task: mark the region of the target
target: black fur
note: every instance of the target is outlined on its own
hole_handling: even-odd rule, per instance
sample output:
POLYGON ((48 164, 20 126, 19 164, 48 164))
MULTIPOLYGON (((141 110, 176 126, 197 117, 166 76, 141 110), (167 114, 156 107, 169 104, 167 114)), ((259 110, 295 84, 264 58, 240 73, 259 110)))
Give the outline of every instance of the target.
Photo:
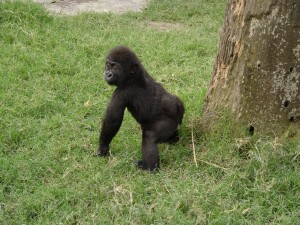
POLYGON ((108 105, 106 115, 103 122, 99 140, 98 156, 107 156, 109 153, 109 145, 121 126, 122 121, 125 108, 127 108, 132 115, 141 126, 142 130, 142 160, 137 162, 139 168, 152 171, 159 168, 159 157, 157 144, 162 142, 173 143, 179 140, 178 126, 182 123, 184 111, 184 107, 179 98, 169 93, 158 83, 154 81, 144 68, 135 54, 128 48, 123 46, 119 46, 112 49, 109 53, 106 59, 106 68, 105 79, 108 84, 117 86, 108 105))

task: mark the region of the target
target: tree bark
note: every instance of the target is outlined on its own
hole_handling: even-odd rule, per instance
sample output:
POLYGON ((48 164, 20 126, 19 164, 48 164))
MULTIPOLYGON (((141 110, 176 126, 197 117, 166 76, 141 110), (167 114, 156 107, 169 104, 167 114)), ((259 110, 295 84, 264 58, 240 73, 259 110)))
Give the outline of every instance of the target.
POLYGON ((300 0, 250 0, 228 0, 224 24, 222 29, 218 52, 209 89, 204 103, 202 118, 208 126, 217 118, 210 115, 217 115, 219 111, 225 109, 231 113, 237 121, 247 125, 256 131, 279 134, 291 127, 295 130, 299 129, 300 119, 300 0))

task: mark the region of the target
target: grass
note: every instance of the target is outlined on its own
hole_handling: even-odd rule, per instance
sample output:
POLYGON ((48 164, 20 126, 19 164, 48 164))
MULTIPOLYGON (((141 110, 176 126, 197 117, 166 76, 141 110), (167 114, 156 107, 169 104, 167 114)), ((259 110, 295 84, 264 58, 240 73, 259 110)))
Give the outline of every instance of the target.
POLYGON ((141 13, 129 13, 121 15, 105 14, 84 14, 72 17, 57 17, 50 15, 40 6, 29 2, 7 1, 0 3, 0 191, 0 224, 290 224, 298 224, 300 216, 300 173, 299 139, 281 145, 275 137, 268 138, 250 137, 238 130, 234 132, 234 125, 229 123, 227 119, 209 134, 200 133, 197 122, 201 113, 201 106, 209 84, 226 2, 217 0, 158 0, 153 2, 141 13), (175 145, 160 145, 161 161, 161 172, 152 174, 136 169, 132 162, 140 157, 141 133, 139 126, 127 112, 122 127, 111 146, 112 157, 105 159, 91 157, 96 150, 101 120, 113 89, 103 81, 104 59, 109 49, 120 44, 128 45, 138 54, 147 70, 171 92, 178 95, 185 102, 186 112, 181 132, 183 138, 175 145), (180 23, 177 30, 163 31, 148 26, 149 21, 180 23), (194 142, 198 167, 194 164, 191 137, 192 127, 195 138, 194 142))

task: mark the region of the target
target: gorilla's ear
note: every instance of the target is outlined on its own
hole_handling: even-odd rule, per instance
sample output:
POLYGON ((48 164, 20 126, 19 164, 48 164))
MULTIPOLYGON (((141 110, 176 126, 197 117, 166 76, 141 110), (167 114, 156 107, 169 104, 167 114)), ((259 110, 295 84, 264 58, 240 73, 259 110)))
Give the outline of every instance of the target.
POLYGON ((130 70, 131 75, 132 74, 135 74, 137 70, 138 65, 137 64, 133 64, 130 70))

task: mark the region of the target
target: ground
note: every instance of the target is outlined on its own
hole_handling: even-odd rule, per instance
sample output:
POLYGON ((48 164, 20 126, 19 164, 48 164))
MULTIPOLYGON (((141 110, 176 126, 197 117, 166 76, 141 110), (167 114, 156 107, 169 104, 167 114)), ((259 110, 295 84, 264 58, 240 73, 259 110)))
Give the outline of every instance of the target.
MULTIPOLYGON (((58 15, 76 15, 82 12, 107 12, 122 13, 128 11, 141 11, 147 4, 150 0, 33 0, 43 5, 51 12, 58 15)), ((183 25, 179 23, 171 23, 155 21, 150 21, 148 24, 149 26, 162 31, 170 31, 174 29, 178 29, 183 28, 183 25)))
POLYGON ((75 15, 81 12, 113 12, 120 13, 128 11, 139 11, 145 7, 148 1, 149 0, 33 0, 42 4, 52 12, 56 14, 69 15, 75 15))

